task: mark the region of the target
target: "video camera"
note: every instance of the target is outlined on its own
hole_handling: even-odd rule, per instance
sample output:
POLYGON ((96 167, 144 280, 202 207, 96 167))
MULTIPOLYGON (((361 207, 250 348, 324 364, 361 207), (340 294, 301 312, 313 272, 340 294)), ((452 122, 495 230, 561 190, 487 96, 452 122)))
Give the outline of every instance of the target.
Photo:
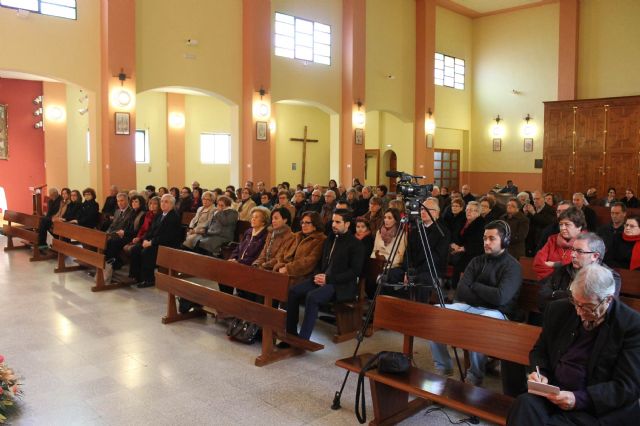
POLYGON ((397 192, 401 193, 405 200, 405 209, 408 216, 419 216, 420 214, 422 202, 432 195, 433 184, 420 185, 417 183, 417 179, 424 179, 426 176, 416 176, 401 172, 391 170, 386 172, 386 177, 398 178, 397 187, 397 192))

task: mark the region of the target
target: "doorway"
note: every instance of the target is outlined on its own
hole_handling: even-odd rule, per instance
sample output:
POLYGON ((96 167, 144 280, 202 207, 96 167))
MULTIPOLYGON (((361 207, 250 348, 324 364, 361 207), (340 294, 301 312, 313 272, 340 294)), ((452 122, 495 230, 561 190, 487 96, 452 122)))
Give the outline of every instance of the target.
POLYGON ((365 149, 365 163, 364 167, 365 175, 364 184, 368 186, 377 186, 380 173, 380 149, 365 149))
POLYGON ((449 189, 459 189, 460 152, 460 150, 446 149, 434 149, 434 184, 440 187, 446 187, 449 189))

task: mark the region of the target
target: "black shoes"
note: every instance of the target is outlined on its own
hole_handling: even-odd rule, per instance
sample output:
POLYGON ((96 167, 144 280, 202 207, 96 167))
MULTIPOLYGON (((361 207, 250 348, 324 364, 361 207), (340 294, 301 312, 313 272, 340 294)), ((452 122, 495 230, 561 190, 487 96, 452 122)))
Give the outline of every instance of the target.
POLYGON ((150 282, 142 281, 135 286, 138 288, 146 288, 155 286, 155 284, 154 282, 150 282))

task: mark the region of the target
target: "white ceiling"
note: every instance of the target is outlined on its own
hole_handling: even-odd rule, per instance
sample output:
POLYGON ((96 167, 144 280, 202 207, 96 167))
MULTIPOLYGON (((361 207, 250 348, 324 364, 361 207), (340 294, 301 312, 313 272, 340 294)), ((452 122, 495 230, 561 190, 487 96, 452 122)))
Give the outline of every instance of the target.
POLYGON ((540 3, 541 0, 450 0, 450 1, 468 9, 470 9, 480 14, 489 13, 505 9, 522 6, 530 5, 536 3, 540 3))

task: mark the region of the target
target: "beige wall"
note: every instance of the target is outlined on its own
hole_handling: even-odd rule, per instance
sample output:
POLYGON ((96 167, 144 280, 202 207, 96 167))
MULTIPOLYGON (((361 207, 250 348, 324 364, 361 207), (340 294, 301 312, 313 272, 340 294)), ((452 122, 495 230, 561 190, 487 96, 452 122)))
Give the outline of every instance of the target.
MULTIPOLYGON (((413 122, 404 122, 394 115, 386 112, 382 112, 380 118, 380 144, 381 154, 384 158, 384 152, 392 150, 397 154, 397 170, 409 173, 413 173, 413 161, 414 157, 413 144, 413 122)), ((389 165, 383 161, 381 164, 379 182, 384 183, 389 180, 385 175, 389 165)))
MULTIPOLYGON (((272 102, 283 100, 302 100, 323 105, 335 112, 341 111, 341 104, 342 30, 342 1, 336 0, 313 1, 309 0, 272 0, 272 15, 271 20, 273 29, 273 15, 276 11, 325 24, 331 27, 332 46, 330 66, 275 56, 272 47, 271 70, 272 75, 271 96, 272 102)), ((282 119, 277 117, 279 126, 282 119)))
POLYGON ((200 160, 200 133, 226 133, 231 134, 231 147, 239 145, 239 141, 234 130, 234 122, 237 126, 237 118, 233 118, 237 114, 237 110, 218 99, 206 96, 186 95, 185 100, 185 152, 185 159, 186 163, 185 172, 186 182, 199 181, 204 188, 224 187, 230 183, 237 185, 237 182, 232 182, 230 165, 220 165, 202 164, 200 160))
POLYGON ((415 0, 369 0, 366 4, 366 29, 366 106, 368 111, 391 111, 406 121, 413 121, 415 102, 415 92, 414 88, 415 80, 415 0))
POLYGON ((558 42, 559 4, 551 4, 510 13, 495 15, 473 20, 473 61, 472 116, 469 171, 499 171, 508 172, 539 173, 534 167, 534 158, 542 158, 542 143, 544 112, 543 101, 555 100, 557 95, 558 42), (531 114, 538 129, 534 142, 534 152, 523 153, 523 140, 520 129, 527 114, 531 114), (492 152, 492 137, 489 132, 492 120, 498 113, 503 118, 506 131, 503 140, 501 152, 492 152), (520 94, 512 94, 514 89, 520 94))
POLYGON ((327 185, 330 178, 329 172, 330 144, 330 116, 318 108, 310 106, 282 104, 278 104, 277 108, 278 114, 278 127, 275 135, 276 151, 276 182, 288 181, 293 186, 301 182, 302 172, 302 157, 303 143, 289 140, 292 138, 302 138, 305 124, 308 127, 308 139, 318 139, 318 143, 307 143, 306 168, 305 181, 327 185), (292 170, 292 163, 296 163, 296 170, 292 170))
POLYGON ((150 89, 169 86, 178 86, 203 89, 209 92, 218 94, 237 105, 241 105, 242 51, 242 0, 218 0, 214 1, 182 0, 178 2, 170 0, 136 0, 136 37, 137 87, 139 93, 150 89), (186 46, 187 39, 195 39, 199 42, 198 46, 186 46), (185 54, 195 55, 195 59, 185 59, 185 54))
POLYGON ((159 92, 144 92, 137 95, 137 111, 136 124, 137 130, 146 130, 149 143, 150 162, 147 164, 136 164, 136 183, 137 189, 142 189, 151 183, 157 187, 167 185, 167 124, 166 101, 166 94, 159 92))
POLYGON ((579 99, 634 95, 640 94, 640 1, 634 0, 581 0, 580 5, 579 57, 577 90, 579 99))
MULTIPOLYGON (((96 143, 92 140, 91 157, 91 163, 87 162, 87 131, 90 125, 90 120, 89 115, 91 112, 81 115, 77 111, 80 106, 78 100, 81 95, 80 89, 78 87, 67 85, 66 107, 67 111, 66 117, 67 121, 67 150, 68 172, 68 186, 72 189, 77 189, 81 191, 87 187, 92 186, 91 171, 91 166, 95 167, 96 161, 96 143)), ((97 189, 94 181, 93 188, 97 189)), ((97 201, 102 205, 102 200, 97 201)))

